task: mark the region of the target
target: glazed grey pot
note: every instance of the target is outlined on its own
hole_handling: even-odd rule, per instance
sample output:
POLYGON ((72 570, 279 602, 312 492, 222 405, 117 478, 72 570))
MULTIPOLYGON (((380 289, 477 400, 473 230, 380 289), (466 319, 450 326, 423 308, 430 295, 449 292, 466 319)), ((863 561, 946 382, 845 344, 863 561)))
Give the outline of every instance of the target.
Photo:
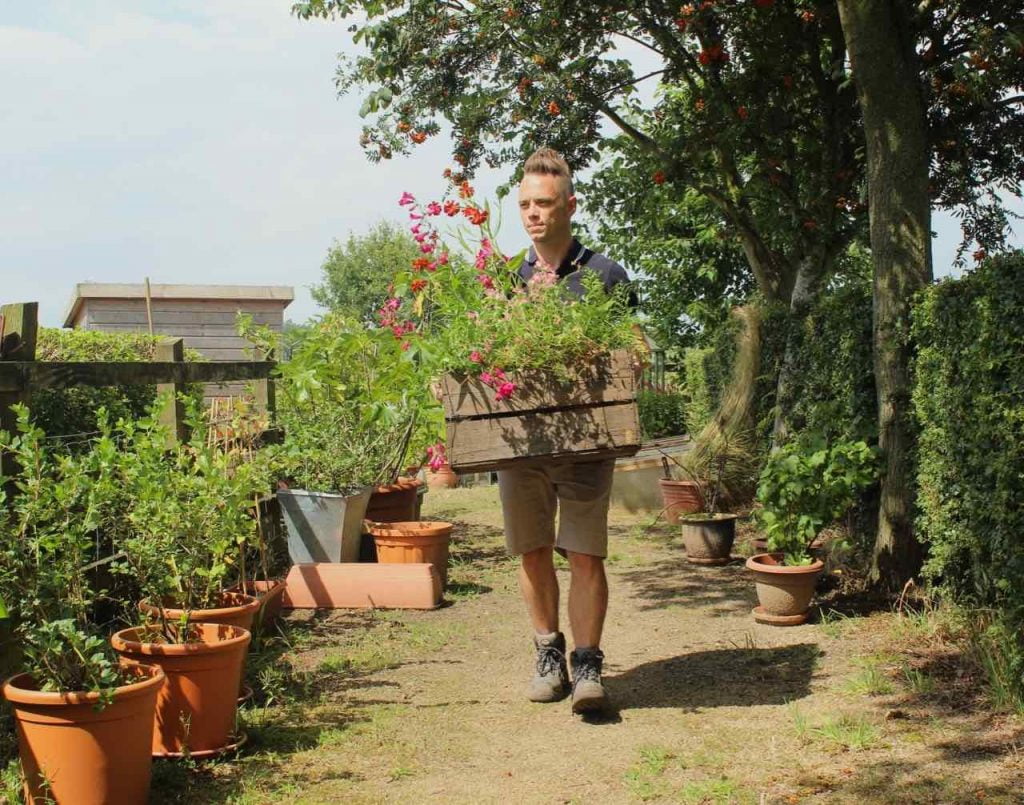
POLYGON ((688 559, 691 563, 705 565, 726 565, 731 559, 731 552, 735 538, 735 526, 737 514, 723 514, 711 515, 699 513, 680 516, 682 537, 688 559))

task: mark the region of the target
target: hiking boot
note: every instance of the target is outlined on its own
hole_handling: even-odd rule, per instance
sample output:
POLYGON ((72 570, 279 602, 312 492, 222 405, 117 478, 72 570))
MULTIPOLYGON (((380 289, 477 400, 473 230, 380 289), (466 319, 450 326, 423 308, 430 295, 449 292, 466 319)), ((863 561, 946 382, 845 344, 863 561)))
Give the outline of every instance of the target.
POLYGON ((536 673, 529 685, 528 694, 529 700, 535 702, 554 702, 563 699, 569 691, 569 679, 566 665, 565 654, 566 645, 564 635, 560 632, 551 637, 533 637, 537 651, 536 660, 536 673))
POLYGON ((601 681, 601 673, 604 656, 600 649, 577 649, 571 653, 571 661, 573 677, 572 684, 572 709, 574 713, 579 714, 605 710, 608 706, 608 697, 601 681))

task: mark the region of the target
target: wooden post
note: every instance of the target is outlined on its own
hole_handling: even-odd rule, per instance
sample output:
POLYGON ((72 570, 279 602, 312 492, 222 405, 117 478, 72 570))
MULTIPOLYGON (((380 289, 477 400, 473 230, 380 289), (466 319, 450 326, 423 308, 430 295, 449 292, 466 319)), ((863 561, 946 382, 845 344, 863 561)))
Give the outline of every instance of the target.
MULTIPOLYGON (((257 408, 266 412, 269 426, 273 427, 276 419, 276 393, 275 380, 268 375, 268 377, 256 380, 254 384, 254 403, 257 408)), ((263 359, 267 361, 274 361, 274 350, 270 349, 263 359)))
MULTIPOLYGON (((157 385, 158 394, 172 393, 172 397, 168 400, 159 416, 159 422, 168 426, 170 430, 169 447, 173 447, 175 443, 186 441, 188 437, 187 428, 185 421, 185 407, 181 397, 185 390, 184 385, 177 383, 162 383, 157 385)), ((156 345, 154 361, 182 362, 184 358, 184 344, 182 338, 165 339, 156 345)))
MULTIPOLYGON (((35 361, 38 326, 38 302, 29 303, 9 304, 0 307, 0 316, 3 322, 0 332, 0 361, 35 361)), ((29 388, 23 388, 15 391, 0 392, 0 429, 13 433, 16 429, 16 416, 10 406, 20 403, 28 405, 29 399, 29 388)), ((4 454, 0 471, 5 476, 9 477, 15 474, 18 469, 11 456, 4 454)))

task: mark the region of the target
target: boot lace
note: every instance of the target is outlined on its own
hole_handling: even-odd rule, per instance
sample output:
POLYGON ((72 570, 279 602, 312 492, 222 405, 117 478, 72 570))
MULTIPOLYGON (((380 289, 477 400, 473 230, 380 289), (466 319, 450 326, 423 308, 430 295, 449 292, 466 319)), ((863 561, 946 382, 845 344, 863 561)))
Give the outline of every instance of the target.
POLYGON ((588 680, 600 682, 603 659, 603 654, 600 652, 588 652, 588 653, 576 656, 573 668, 573 676, 574 684, 584 680, 588 680))
POLYGON ((542 646, 538 648, 536 667, 539 676, 543 677, 553 674, 558 674, 564 659, 564 653, 556 647, 552 646, 542 646))

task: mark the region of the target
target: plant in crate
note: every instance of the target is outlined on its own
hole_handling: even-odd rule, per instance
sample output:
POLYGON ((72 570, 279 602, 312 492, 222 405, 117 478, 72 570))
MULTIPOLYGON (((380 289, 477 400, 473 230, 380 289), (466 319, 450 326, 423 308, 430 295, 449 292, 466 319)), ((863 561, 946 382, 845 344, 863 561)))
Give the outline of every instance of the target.
POLYGON ((225 590, 255 536, 253 500, 268 488, 268 477, 257 461, 240 462, 206 437, 202 419, 194 408, 190 414, 192 440, 168 446, 167 430, 150 417, 135 422, 120 422, 116 434, 119 441, 117 479, 126 499, 127 520, 118 543, 123 559, 116 565, 121 572, 132 575, 147 599, 140 605, 148 618, 142 626, 121 630, 112 637, 113 646, 123 657, 160 663, 172 682, 160 696, 152 749, 157 755, 173 755, 188 751, 194 756, 222 752, 230 743, 249 632, 259 602, 250 596, 225 590))
POLYGON ((770 553, 752 556, 746 566, 754 572, 760 604, 754 616, 766 622, 783 624, 804 622, 816 580, 823 568, 823 561, 812 558, 811 545, 823 528, 842 516, 855 501, 858 494, 877 479, 877 452, 862 441, 841 441, 829 443, 819 435, 810 434, 789 443, 770 455, 760 477, 757 498, 762 507, 756 515, 767 536, 770 553))
POLYGON ((160 668, 142 664, 120 665, 96 620, 97 604, 105 592, 97 588, 96 561, 97 532, 108 509, 114 487, 108 453, 94 449, 67 454, 30 422, 26 407, 18 407, 18 433, 0 433, 0 454, 8 453, 20 469, 13 478, 0 478, 0 586, 16 643, 3 646, 0 659, 21 669, 4 684, 4 694, 14 707, 27 798, 32 802, 48 797, 61 801, 92 802, 146 802, 151 760, 148 749, 158 692, 165 679, 160 668))
MULTIPOLYGON (((447 456, 455 469, 486 470, 525 456, 624 455, 637 451, 640 436, 635 403, 635 354, 640 346, 628 303, 628 290, 619 285, 608 294, 597 273, 583 271, 583 297, 574 296, 553 271, 538 270, 524 283, 518 272, 526 252, 507 258, 496 246, 488 207, 472 202, 472 189, 464 183, 459 188, 460 199, 421 205, 408 193, 399 202, 410 210, 413 236, 421 245, 421 256, 394 278, 393 294, 379 312, 380 323, 411 357, 419 359, 439 385, 448 423, 447 456), (456 232, 467 260, 444 245, 437 223, 446 217, 464 216, 477 230, 472 238, 456 232)), ((438 445, 433 454, 438 464, 445 459, 444 445, 438 445)))

